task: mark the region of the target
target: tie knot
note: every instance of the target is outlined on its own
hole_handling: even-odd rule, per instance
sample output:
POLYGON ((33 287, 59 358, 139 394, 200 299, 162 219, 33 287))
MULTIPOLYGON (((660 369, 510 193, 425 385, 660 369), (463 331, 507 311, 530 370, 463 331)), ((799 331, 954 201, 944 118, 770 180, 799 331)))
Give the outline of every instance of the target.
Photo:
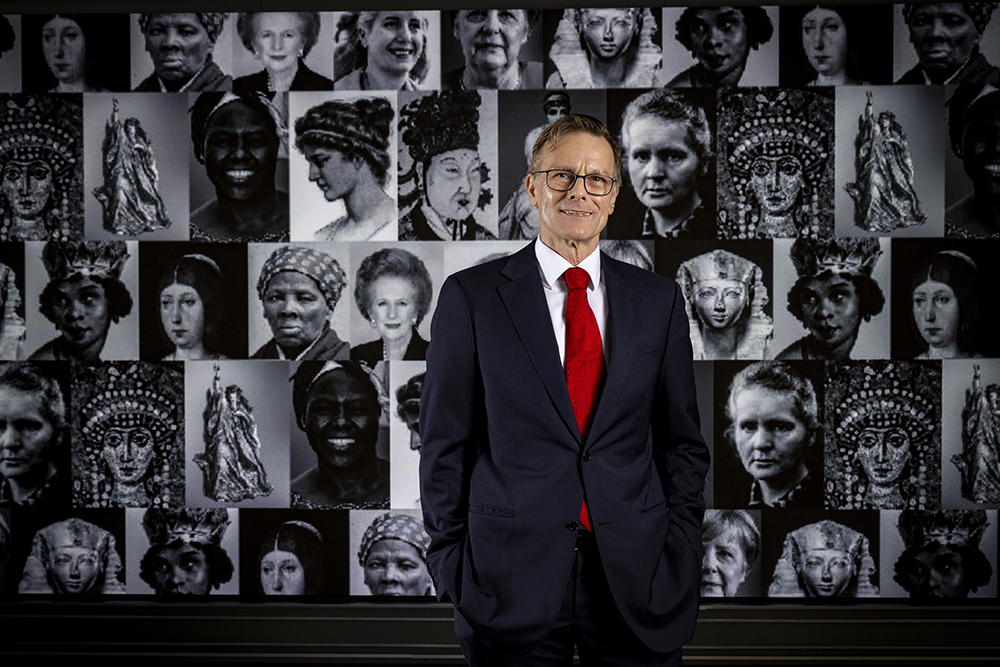
POLYGON ((570 290, 586 288, 589 282, 589 275, 586 270, 578 267, 572 267, 574 268, 567 269, 564 274, 564 279, 567 285, 570 290))

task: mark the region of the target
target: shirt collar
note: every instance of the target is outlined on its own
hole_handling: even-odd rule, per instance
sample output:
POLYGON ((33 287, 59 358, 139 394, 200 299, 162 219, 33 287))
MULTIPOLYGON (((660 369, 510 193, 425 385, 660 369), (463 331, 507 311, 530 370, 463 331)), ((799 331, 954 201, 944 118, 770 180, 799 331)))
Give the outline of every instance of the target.
MULTIPOLYGON (((561 289, 557 287, 559 278, 573 265, 555 251, 544 244, 539 237, 535 244, 535 253, 542 275, 544 286, 550 289, 561 289)), ((587 271, 590 278, 588 289, 595 289, 601 278, 601 254, 598 247, 593 252, 580 262, 577 266, 587 271)))

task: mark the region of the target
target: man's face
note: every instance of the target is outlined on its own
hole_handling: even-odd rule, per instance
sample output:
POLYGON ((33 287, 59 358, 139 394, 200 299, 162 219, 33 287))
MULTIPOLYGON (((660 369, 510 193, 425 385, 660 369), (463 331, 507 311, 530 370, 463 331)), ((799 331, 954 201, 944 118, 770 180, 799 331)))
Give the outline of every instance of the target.
POLYGON ((233 102, 223 106, 212 115, 206 130, 204 158, 207 175, 213 184, 220 199, 241 201, 249 199, 256 194, 273 189, 278 150, 278 141, 273 132, 257 112, 242 102, 233 102))
POLYGON ((38 160, 28 162, 13 160, 4 165, 0 186, 14 214, 24 220, 31 220, 39 216, 48 206, 54 187, 52 170, 46 162, 38 160))
POLYGON ((380 408, 378 401, 372 394, 371 387, 365 387, 360 380, 341 370, 334 370, 321 375, 310 388, 306 402, 304 419, 305 431, 311 446, 322 466, 334 469, 349 469, 367 466, 375 460, 378 435, 380 408))
POLYGON ((639 201, 648 208, 666 210, 688 207, 694 198, 697 180, 704 170, 692 141, 688 126, 684 123, 668 121, 652 114, 639 117, 629 124, 627 142, 628 149, 625 157, 630 181, 639 201))
POLYGON ((961 3, 941 3, 915 6, 909 22, 910 41, 914 46, 921 66, 932 77, 941 77, 942 81, 960 68, 970 57, 981 36, 971 18, 961 3))
POLYGON ((108 465, 115 480, 119 483, 127 485, 136 485, 144 478, 154 457, 155 443, 154 438, 146 427, 132 427, 126 428, 114 427, 108 429, 103 438, 102 458, 108 465))
POLYGON ((445 152, 434 156, 429 160, 424 177, 425 198, 429 206, 440 216, 446 220, 463 220, 471 216, 478 205, 480 194, 482 175, 481 161, 477 151, 465 148, 445 152))
POLYGON ((520 50, 526 42, 531 32, 526 10, 486 10, 460 10, 454 25, 454 35, 460 42, 467 66, 474 69, 488 72, 502 70, 512 65, 517 61, 520 50))
POLYGON ((838 597, 843 595, 856 572, 850 554, 844 551, 835 549, 818 549, 808 551, 803 554, 800 572, 808 597, 838 597))
POLYGON ((707 597, 734 597, 746 578, 749 569, 739 532, 730 525, 726 527, 713 539, 703 543, 704 551, 701 569, 701 595, 707 597))
POLYGON ((156 74, 165 81, 176 82, 186 82, 203 66, 214 45, 195 13, 173 13, 171 14, 155 14, 151 17, 145 33, 145 49, 151 56, 156 74))
POLYGON ((720 330, 728 329, 738 320, 746 305, 748 296, 746 286, 742 281, 727 279, 711 279, 696 282, 694 286, 695 308, 699 319, 703 325, 711 329, 720 330))
POLYGON ((868 478, 874 484, 882 486, 894 484, 899 478, 911 457, 910 438, 906 431, 896 425, 886 428, 869 427, 864 429, 858 438, 858 446, 857 455, 868 478))
POLYGON ((861 320, 860 300, 853 282, 837 274, 824 278, 814 278, 808 281, 803 291, 802 302, 803 323, 822 347, 829 352, 843 352, 843 356, 848 355, 857 335, 861 320))
POLYGON ((419 552, 410 544, 397 539, 381 539, 372 546, 364 567, 365 582, 372 595, 403 596, 418 596, 429 595, 431 591, 431 578, 426 565, 420 557, 419 552))
POLYGON ((8 386, 0 386, 0 476, 7 478, 22 478, 26 482, 42 482, 47 475, 51 459, 52 449, 55 444, 56 430, 44 416, 42 394, 27 392, 8 386))
POLYGON ((974 185, 977 197, 985 197, 996 207, 1000 202, 1000 93, 994 92, 985 96, 972 105, 966 114, 961 146, 964 169, 974 185))
POLYGON ((701 9, 696 12, 691 24, 691 40, 694 56, 709 73, 720 79, 743 69, 750 51, 746 25, 742 12, 732 7, 701 9))
POLYGON ((780 485, 796 474, 802 465, 808 443, 808 432, 806 426, 797 416, 795 398, 791 393, 779 392, 752 385, 738 391, 733 404, 734 439, 741 460, 747 472, 756 479, 780 485))
POLYGON ((619 57, 628 47, 636 31, 637 23, 631 12, 623 9, 585 9, 580 11, 580 31, 589 52, 594 56, 602 60, 612 60, 619 57))
MULTIPOLYGON (((577 178, 570 191, 560 192, 548 187, 545 173, 528 174, 527 187, 530 203, 537 206, 541 221, 540 238, 547 246, 557 250, 568 245, 588 246, 597 244, 599 236, 613 211, 618 189, 616 184, 608 195, 596 196, 586 192, 583 178, 577 178)), ((548 145, 542 149, 539 162, 539 170, 558 169, 589 177, 595 175, 611 178, 615 172, 614 155, 610 146, 603 138, 583 133, 575 133, 563 137, 557 146, 548 145)))
POLYGON ((211 588, 207 558, 201 549, 189 543, 178 543, 178 544, 159 547, 153 561, 153 578, 155 582, 155 592, 159 595, 208 595, 211 588))
POLYGON ((331 313, 324 296, 313 279, 296 271, 284 271, 275 275, 269 282, 265 291, 263 302, 264 314, 278 345, 284 350, 294 351, 303 349, 319 337, 331 313))
POLYGON ((93 549, 82 547, 58 547, 51 556, 50 567, 59 592, 73 594, 89 592, 102 570, 99 555, 93 549))

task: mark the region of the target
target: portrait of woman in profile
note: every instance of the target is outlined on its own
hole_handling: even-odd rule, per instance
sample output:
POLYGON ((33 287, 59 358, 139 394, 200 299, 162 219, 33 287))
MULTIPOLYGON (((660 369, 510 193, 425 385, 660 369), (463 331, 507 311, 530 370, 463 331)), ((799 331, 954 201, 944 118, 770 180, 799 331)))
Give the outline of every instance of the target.
POLYGON ((975 350, 979 309, 979 286, 978 267, 968 255, 954 250, 945 250, 925 259, 918 266, 911 281, 912 309, 912 324, 926 348, 916 359, 977 358, 983 356, 975 350))
POLYGON ((428 11, 364 11, 344 13, 338 21, 334 59, 335 73, 334 90, 420 90, 430 70, 427 35, 429 28, 428 11))
POLYGON ((319 12, 240 12, 237 21, 237 32, 244 47, 263 65, 263 69, 253 74, 236 78, 233 82, 233 92, 272 91, 332 90, 333 81, 309 68, 304 61, 316 43, 320 32, 321 18, 319 12))

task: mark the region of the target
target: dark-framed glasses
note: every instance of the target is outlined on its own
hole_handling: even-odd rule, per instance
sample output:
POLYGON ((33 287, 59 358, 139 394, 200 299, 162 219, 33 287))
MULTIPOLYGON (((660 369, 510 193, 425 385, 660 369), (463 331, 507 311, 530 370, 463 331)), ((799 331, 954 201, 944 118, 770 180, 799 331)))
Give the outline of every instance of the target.
POLYGON ((552 169, 532 172, 534 174, 546 174, 546 184, 551 190, 564 192, 572 190, 578 178, 583 178, 584 186, 587 193, 594 196, 606 196, 612 192, 616 179, 607 175, 596 173, 581 175, 564 169, 552 169))

